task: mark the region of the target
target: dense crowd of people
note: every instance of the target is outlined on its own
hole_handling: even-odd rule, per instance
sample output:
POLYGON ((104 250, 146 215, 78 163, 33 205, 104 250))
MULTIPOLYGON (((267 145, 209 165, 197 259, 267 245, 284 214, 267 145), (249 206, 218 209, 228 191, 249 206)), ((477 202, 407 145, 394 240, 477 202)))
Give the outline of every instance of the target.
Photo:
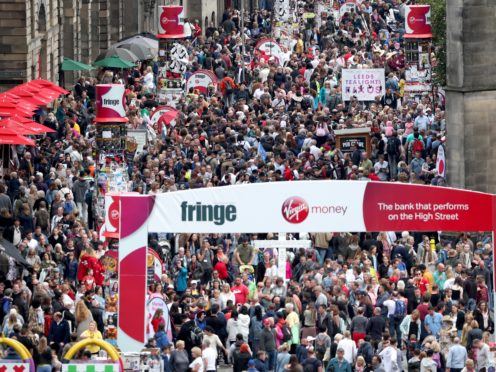
MULTIPOLYGON (((26 260, 22 264, 9 257, 2 267, 0 281, 2 333, 21 341, 33 355, 39 372, 60 370, 60 360, 73 342, 86 338, 115 340, 118 286, 114 275, 100 261, 116 244, 102 241, 99 232, 102 221, 95 204, 95 175, 102 162, 96 155, 95 84, 102 83, 126 84, 128 129, 146 129, 152 134, 140 154, 128 149, 111 161, 126 163, 129 178, 128 191, 149 194, 196 188, 250 183, 326 179, 390 181, 443 185, 445 180, 436 173, 436 149, 445 142, 444 101, 428 94, 416 98, 405 93, 405 60, 401 27, 407 0, 362 0, 356 12, 347 12, 341 17, 303 17, 299 29, 290 37, 286 63, 254 51, 255 42, 276 32, 271 1, 259 1, 259 9, 243 15, 236 9, 226 9, 219 25, 212 24, 203 32, 195 22, 193 36, 180 42, 188 48, 189 64, 185 77, 200 69, 212 70, 219 80, 217 92, 203 94, 193 88, 174 103, 180 114, 168 127, 149 121, 154 109, 161 103, 157 93, 159 63, 144 63, 131 70, 101 71, 97 78, 80 78, 69 95, 60 98, 51 109, 38 113, 36 119, 56 131, 38 139, 36 147, 16 146, 12 172, 3 175, 0 186, 0 211, 4 239, 13 244, 26 260), (344 68, 385 68, 387 90, 372 102, 342 101, 341 78, 344 68), (357 145, 349 152, 338 147, 334 130, 364 127, 370 130, 371 150, 366 152, 357 145)), ((150 283, 150 297, 163 297, 169 306, 172 339, 162 310, 152 314, 153 335, 146 344, 161 350, 166 372, 215 372, 221 362, 237 372, 407 371, 489 371, 493 366, 490 336, 494 329, 492 303, 493 241, 483 234, 442 235, 437 233, 422 235, 406 232, 293 234, 290 238, 312 240, 312 249, 290 249, 285 273, 280 273, 277 249, 255 249, 252 241, 277 238, 274 234, 254 235, 224 234, 150 235, 150 246, 162 255, 164 243, 169 247, 167 270, 159 282, 150 283)), ((91 358, 101 350, 96 346, 86 348, 82 357, 91 358)), ((306 12, 312 12, 313 0, 298 5, 306 12)))

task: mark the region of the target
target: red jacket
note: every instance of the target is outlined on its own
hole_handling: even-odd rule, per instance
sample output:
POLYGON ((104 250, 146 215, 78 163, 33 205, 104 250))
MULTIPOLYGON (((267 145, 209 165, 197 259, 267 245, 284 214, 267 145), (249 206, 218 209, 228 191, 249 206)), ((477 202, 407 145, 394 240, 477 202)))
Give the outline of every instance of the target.
POLYGON ((227 266, 224 262, 218 261, 214 266, 214 270, 216 270, 219 274, 219 279, 223 280, 227 280, 228 278, 228 273, 227 266))

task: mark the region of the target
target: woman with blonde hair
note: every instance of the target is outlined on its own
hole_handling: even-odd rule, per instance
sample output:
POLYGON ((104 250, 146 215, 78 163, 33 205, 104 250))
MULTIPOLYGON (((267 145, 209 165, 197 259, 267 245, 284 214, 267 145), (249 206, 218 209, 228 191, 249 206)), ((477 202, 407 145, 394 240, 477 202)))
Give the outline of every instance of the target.
POLYGON ((365 360, 363 356, 358 356, 356 360, 355 367, 354 371, 357 372, 364 372, 367 366, 365 362, 365 360))
POLYGON ((155 84, 154 80, 155 80, 152 68, 151 66, 147 66, 143 79, 143 83, 145 88, 149 91, 154 91, 155 89, 155 84))
POLYGON ((48 346, 48 342, 46 337, 41 337, 38 343, 36 356, 35 360, 37 367, 36 372, 52 372, 52 349, 48 346))
POLYGON ((177 372, 186 372, 189 367, 189 359, 187 351, 185 349, 185 345, 184 341, 180 340, 176 342, 176 348, 171 354, 169 361, 171 368, 172 366, 172 371, 177 372))
POLYGON ((22 324, 18 318, 17 317, 16 313, 11 312, 3 329, 3 333, 4 337, 10 337, 10 334, 14 331, 14 327, 17 325, 22 326, 22 324))
MULTIPOLYGON (((103 338, 101 332, 97 329, 97 325, 95 321, 90 321, 89 324, 88 329, 83 332, 80 336, 81 339, 89 339, 102 340, 103 338)), ((93 354, 97 354, 100 350, 100 347, 96 345, 90 345, 85 348, 88 350, 93 354)))
POLYGON ((227 303, 230 299, 234 305, 235 303, 235 297, 230 288, 229 284, 224 284, 222 290, 219 297, 220 299, 221 306, 221 310, 223 310, 227 307, 227 303))
POLYGON ((189 366, 192 372, 203 372, 204 370, 204 364, 202 358, 202 350, 198 347, 192 347, 191 352, 193 360, 191 364, 189 366))
POLYGON ((461 343, 463 346, 467 346, 467 340, 468 334, 472 329, 472 328, 471 324, 474 318, 472 313, 467 313, 465 316, 465 322, 462 329, 461 339, 461 343))
POLYGON ((93 319, 91 312, 88 308, 83 300, 81 300, 76 303, 75 312, 76 332, 79 340, 81 336, 89 327, 90 323, 93 319))

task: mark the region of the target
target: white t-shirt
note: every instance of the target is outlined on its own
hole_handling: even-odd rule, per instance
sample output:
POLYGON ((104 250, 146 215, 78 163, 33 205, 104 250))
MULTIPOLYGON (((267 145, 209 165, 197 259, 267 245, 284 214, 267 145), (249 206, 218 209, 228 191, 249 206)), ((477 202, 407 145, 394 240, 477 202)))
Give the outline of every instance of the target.
POLYGON ((197 357, 189 366, 192 370, 195 370, 195 366, 199 366, 199 368, 195 371, 198 372, 204 372, 204 366, 203 361, 201 357, 197 357))
POLYGON ((211 371, 216 370, 216 366, 217 352, 211 347, 206 347, 202 352, 202 357, 205 363, 207 371, 211 371))
POLYGON ((384 307, 385 305, 388 309, 388 313, 387 315, 388 317, 394 315, 396 304, 394 300, 390 299, 384 301, 384 307))

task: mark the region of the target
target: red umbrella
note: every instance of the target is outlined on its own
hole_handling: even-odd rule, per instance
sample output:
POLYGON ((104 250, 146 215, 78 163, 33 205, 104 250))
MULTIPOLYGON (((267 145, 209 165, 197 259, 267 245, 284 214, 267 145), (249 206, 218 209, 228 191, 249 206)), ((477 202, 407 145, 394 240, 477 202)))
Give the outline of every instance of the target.
POLYGON ((11 113, 10 117, 13 114, 17 114, 21 116, 31 117, 34 115, 32 111, 32 110, 22 107, 22 104, 17 104, 11 103, 7 101, 1 101, 0 99, 0 111, 6 113, 11 113))
MULTIPOLYGON (((33 121, 23 122, 18 121, 23 127, 37 133, 34 134, 48 133, 52 133, 57 132, 54 130, 46 126, 33 121)), ((0 124, 1 126, 1 122, 0 120, 0 124)))
POLYGON ((11 90, 15 95, 19 96, 20 100, 25 101, 29 103, 35 104, 37 106, 45 105, 46 104, 45 99, 42 99, 42 98, 31 93, 27 90, 20 87, 16 87, 11 90))
POLYGON ((27 134, 25 133, 18 133, 20 132, 16 130, 9 127, 1 127, 0 125, 0 136, 5 135, 12 135, 27 134))
POLYGON ((46 88, 40 85, 26 83, 19 87, 29 92, 45 102, 46 103, 48 103, 56 99, 60 94, 60 93, 54 91, 49 88, 46 88))
POLYGON ((164 123, 165 125, 169 125, 172 121, 176 119, 178 114, 178 111, 172 110, 170 111, 168 111, 162 115, 160 117, 158 121, 159 125, 160 124, 164 123))
POLYGON ((65 95, 70 93, 70 92, 63 88, 47 80, 40 79, 36 79, 31 81, 25 84, 31 84, 41 86, 57 93, 65 95))
POLYGON ((13 145, 26 145, 35 146, 35 142, 23 136, 19 135, 0 135, 0 144, 13 145))
POLYGON ((19 97, 11 95, 7 95, 6 93, 2 94, 4 95, 0 94, 0 102, 4 105, 8 104, 13 105, 16 107, 22 106, 24 109, 34 111, 37 109, 37 105, 32 103, 29 103, 25 101, 22 101, 19 97))
POLYGON ((39 135, 44 133, 55 132, 55 130, 40 124, 32 121, 26 122, 22 122, 18 120, 11 118, 0 120, 0 127, 5 127, 10 129, 19 130, 19 134, 24 134, 39 135))

